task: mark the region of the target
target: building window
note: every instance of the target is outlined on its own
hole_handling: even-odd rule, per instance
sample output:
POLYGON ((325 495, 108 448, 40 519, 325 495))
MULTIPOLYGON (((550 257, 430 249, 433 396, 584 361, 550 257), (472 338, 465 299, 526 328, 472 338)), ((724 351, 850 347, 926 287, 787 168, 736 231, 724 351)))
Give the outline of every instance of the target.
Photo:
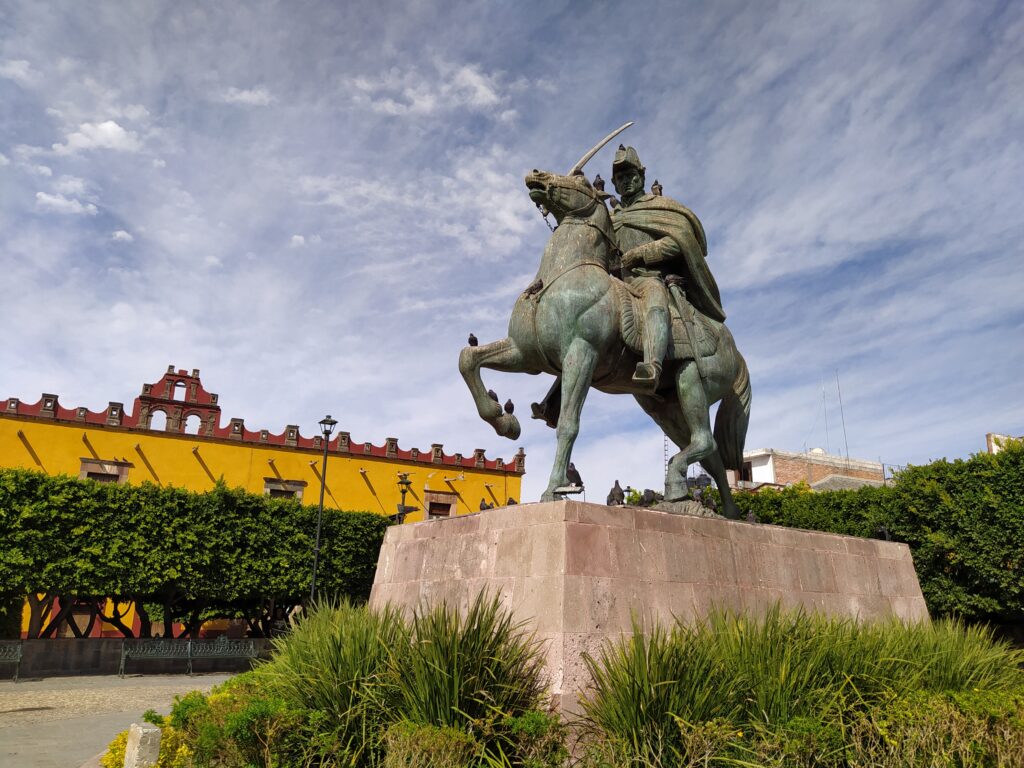
POLYGON ((457 494, 449 492, 435 491, 424 491, 424 504, 428 519, 433 519, 443 517, 448 517, 456 514, 458 498, 457 494))
POLYGON ((274 477, 275 478, 264 478, 264 495, 273 498, 279 498, 294 499, 301 502, 303 497, 304 490, 307 485, 307 481, 295 480, 287 480, 274 477))
POLYGON ((753 482, 752 471, 752 462, 747 461, 743 463, 742 469, 740 475, 740 480, 744 482, 753 482))
POLYGON ((89 458, 81 458, 79 479, 90 479, 99 482, 121 484, 127 482, 130 469, 135 465, 126 461, 104 460, 89 458))

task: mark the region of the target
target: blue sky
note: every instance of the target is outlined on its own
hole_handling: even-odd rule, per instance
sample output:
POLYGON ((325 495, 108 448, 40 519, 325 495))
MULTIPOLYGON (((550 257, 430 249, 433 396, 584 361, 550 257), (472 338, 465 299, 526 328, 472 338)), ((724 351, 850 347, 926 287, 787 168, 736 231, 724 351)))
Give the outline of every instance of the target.
MULTIPOLYGON (((693 208, 704 222, 729 324, 751 367, 755 399, 747 448, 839 448, 843 440, 834 378, 839 370, 850 455, 902 465, 982 450, 986 431, 1024 434, 1024 183, 1024 4, 1008 2, 402 3, 258 2, 244 4, 0 2, 0 394, 34 402, 43 390, 96 410, 111 400, 130 401, 168 366, 200 368, 207 388, 220 393, 224 414, 276 432, 295 422, 309 435, 328 411, 359 441, 397 436, 404 448, 442 442, 449 453, 483 447, 492 458, 527 449, 526 500, 535 499, 546 484, 554 433, 525 418, 522 438, 510 444, 479 420, 455 366, 469 330, 486 342, 503 336, 514 297, 532 280, 548 231, 526 194, 522 176, 533 167, 564 171, 602 135, 629 119, 637 122, 624 136, 668 194, 693 208)), ((575 456, 592 498, 602 498, 615 478, 641 488, 661 486, 662 439, 630 398, 594 394, 588 402, 575 456)), ((488 373, 485 382, 524 410, 546 391, 548 378, 488 373)), ((612 146, 586 167, 609 177, 612 146)))

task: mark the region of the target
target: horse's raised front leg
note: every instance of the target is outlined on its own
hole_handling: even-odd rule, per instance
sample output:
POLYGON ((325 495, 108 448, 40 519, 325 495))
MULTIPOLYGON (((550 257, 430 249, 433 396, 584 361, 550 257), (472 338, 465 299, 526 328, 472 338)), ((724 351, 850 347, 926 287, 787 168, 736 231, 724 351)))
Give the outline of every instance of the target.
POLYGON ((524 372, 523 363, 523 356, 518 348, 510 338, 505 339, 476 347, 468 346, 462 349, 459 360, 459 369, 472 395, 480 416, 485 421, 493 426, 497 434, 514 440, 520 436, 521 429, 517 418, 512 414, 505 413, 501 404, 490 397, 482 381, 480 373, 481 367, 506 372, 524 372))
POLYGON ((592 382, 593 373, 597 360, 597 353, 589 343, 577 337, 570 345, 569 350, 562 363, 561 386, 561 403, 556 430, 557 442, 554 462, 548 486, 541 498, 542 502, 556 500, 555 489, 567 484, 566 474, 574 443, 578 435, 581 412, 592 382))

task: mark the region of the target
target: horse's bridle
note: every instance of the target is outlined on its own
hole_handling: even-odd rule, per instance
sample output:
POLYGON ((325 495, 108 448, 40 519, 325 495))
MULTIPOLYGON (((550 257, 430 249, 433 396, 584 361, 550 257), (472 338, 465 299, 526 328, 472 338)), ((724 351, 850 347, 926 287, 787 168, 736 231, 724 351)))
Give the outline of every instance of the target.
POLYGON ((573 189, 583 192, 588 198, 589 202, 578 208, 572 209, 562 214, 562 219, 557 226, 568 224, 589 226, 597 230, 607 242, 610 247, 610 253, 613 257, 622 255, 614 236, 592 221, 575 218, 578 214, 589 211, 596 205, 602 205, 603 201, 597 196, 596 192, 589 192, 573 187, 573 189))

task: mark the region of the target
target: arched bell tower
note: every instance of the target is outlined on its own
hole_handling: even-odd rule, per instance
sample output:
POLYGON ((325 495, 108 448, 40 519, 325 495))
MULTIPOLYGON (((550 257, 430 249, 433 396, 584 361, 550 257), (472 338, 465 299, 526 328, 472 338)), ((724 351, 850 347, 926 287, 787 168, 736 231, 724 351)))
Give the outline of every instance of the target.
POLYGON ((167 415, 166 432, 184 433, 187 419, 194 414, 200 419, 198 435, 211 437, 219 427, 221 409, 218 404, 218 394, 209 393, 203 388, 199 376, 199 369, 193 369, 190 374, 186 369, 176 370, 171 364, 161 379, 152 384, 144 384, 141 395, 136 399, 134 412, 137 417, 137 427, 149 429, 155 411, 162 411, 167 415))

